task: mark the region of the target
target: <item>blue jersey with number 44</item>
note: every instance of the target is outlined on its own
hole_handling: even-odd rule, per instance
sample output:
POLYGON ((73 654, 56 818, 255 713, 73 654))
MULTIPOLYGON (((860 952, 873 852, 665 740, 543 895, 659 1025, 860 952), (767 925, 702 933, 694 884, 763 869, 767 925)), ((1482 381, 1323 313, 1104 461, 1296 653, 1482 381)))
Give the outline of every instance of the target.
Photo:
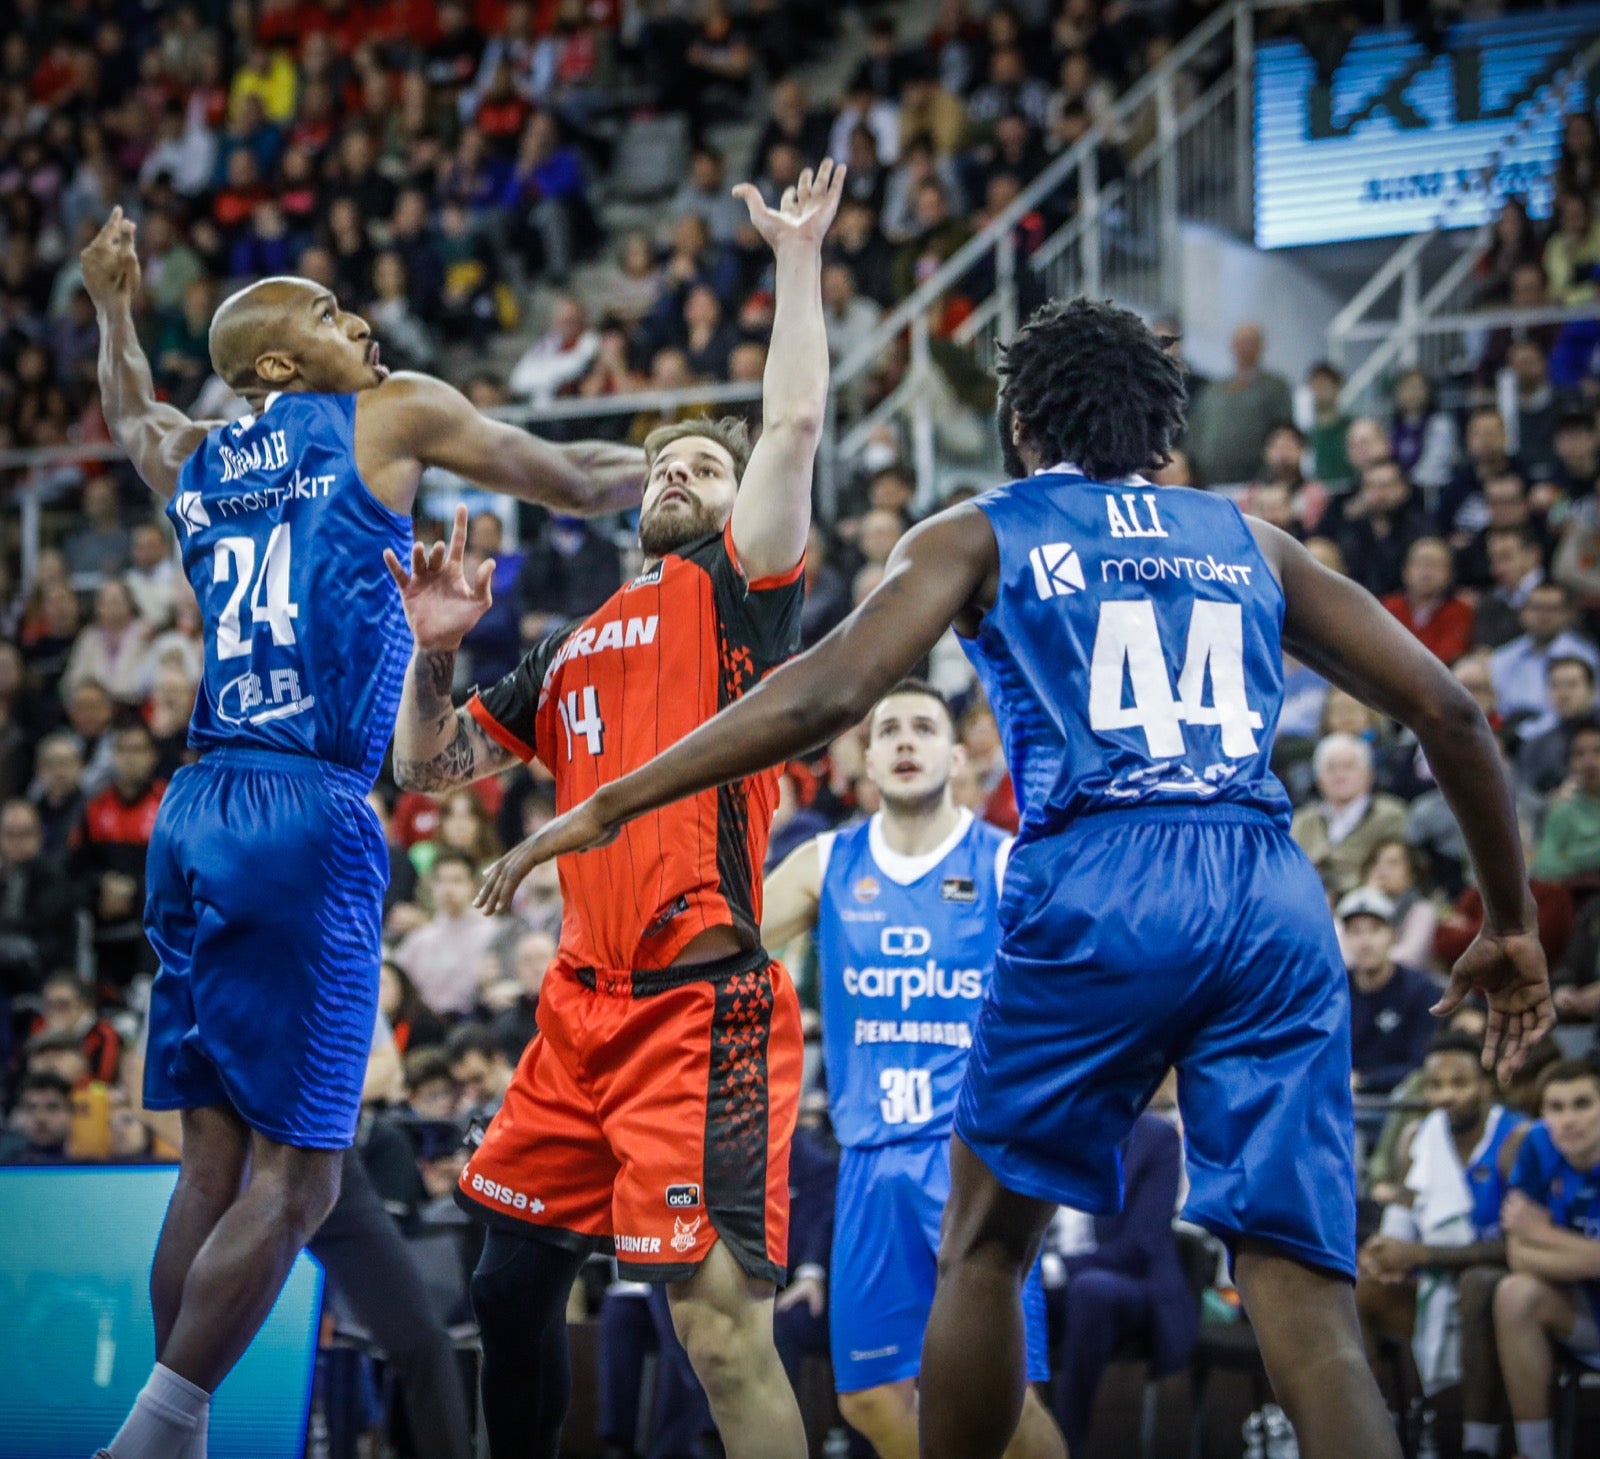
POLYGON ((412 541, 411 520, 383 504, 358 477, 354 452, 355 396, 293 393, 269 396, 264 410, 213 431, 185 464, 167 511, 179 535, 185 571, 197 597, 205 626, 205 668, 188 739, 194 748, 252 748, 309 756, 375 778, 392 731, 412 642, 397 590, 382 558, 386 546, 405 559, 412 541))
POLYGON ((1155 487, 1136 478, 1117 484, 1095 483, 1068 466, 997 488, 978 500, 998 540, 1001 577, 996 602, 967 648, 997 716, 1021 816, 1018 846, 1056 833, 1081 816, 1131 806, 1245 805, 1288 822, 1290 802, 1268 763, 1283 696, 1281 649, 1283 593, 1241 513, 1227 499, 1193 490, 1155 487))

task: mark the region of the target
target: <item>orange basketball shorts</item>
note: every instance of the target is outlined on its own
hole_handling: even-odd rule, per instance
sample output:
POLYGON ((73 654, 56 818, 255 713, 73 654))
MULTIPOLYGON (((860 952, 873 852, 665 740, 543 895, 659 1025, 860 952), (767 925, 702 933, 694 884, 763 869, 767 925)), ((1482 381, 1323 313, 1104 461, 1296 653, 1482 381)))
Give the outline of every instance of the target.
POLYGON ((710 963, 631 973, 554 967, 545 980, 538 1009, 539 1034, 525 1051, 501 1108, 460 1177, 457 1198, 471 1213, 493 1224, 578 1249, 615 1253, 621 1273, 634 1280, 685 1280, 720 1239, 749 1276, 780 1284, 787 1260, 789 1152, 797 1115, 803 1052, 798 1000, 786 970, 760 950, 710 963))

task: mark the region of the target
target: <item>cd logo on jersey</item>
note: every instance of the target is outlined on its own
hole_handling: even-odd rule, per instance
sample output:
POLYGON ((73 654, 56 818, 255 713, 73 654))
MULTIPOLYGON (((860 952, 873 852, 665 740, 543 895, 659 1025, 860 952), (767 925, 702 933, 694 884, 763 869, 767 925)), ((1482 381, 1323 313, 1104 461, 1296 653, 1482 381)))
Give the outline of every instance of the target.
POLYGON ((869 875, 859 878, 852 891, 857 901, 870 902, 877 898, 881 890, 880 885, 876 879, 869 875))
POLYGON ((671 1241, 672 1248, 681 1253, 691 1250, 696 1244, 698 1230, 704 1217, 697 1217, 691 1222, 687 1222, 681 1218, 675 1217, 675 1233, 671 1241))
POLYGON ((676 1209, 693 1208, 700 1204, 700 1187, 696 1184, 681 1184, 668 1187, 666 1191, 666 1203, 668 1207, 676 1209))
POLYGON ((920 927, 886 927, 881 931, 880 945, 882 953, 887 956, 921 956, 931 949, 931 935, 927 929, 920 927))
POLYGON ((180 492, 174 500, 174 513, 187 534, 210 526, 212 522, 199 492, 180 492))
POLYGON ((1029 554, 1037 593, 1040 599, 1045 600, 1055 597, 1072 595, 1086 588, 1086 580, 1079 556, 1071 543, 1060 542, 1034 547, 1029 554))

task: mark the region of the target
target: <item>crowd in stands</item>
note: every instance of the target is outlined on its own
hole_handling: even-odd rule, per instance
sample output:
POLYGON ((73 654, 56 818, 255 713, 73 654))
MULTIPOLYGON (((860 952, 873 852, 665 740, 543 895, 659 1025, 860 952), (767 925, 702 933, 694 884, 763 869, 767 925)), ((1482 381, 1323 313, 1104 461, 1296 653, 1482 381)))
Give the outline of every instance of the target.
MULTIPOLYGON (((773 308, 765 258, 728 186, 750 176, 771 200, 825 150, 852 168, 823 281, 832 354, 851 356, 899 301, 1093 123, 1206 5, 945 6, 926 44, 907 45, 891 10, 862 22, 866 52, 839 99, 823 106, 792 71, 845 24, 833 9, 780 0, 751 5, 419 0, 55 6, 19 0, 0 47, 0 448, 105 442, 93 378, 97 336, 76 251, 117 203, 140 220, 143 334, 163 395, 199 415, 229 409, 206 355, 209 315, 232 280, 288 270, 322 280, 371 319, 389 363, 445 372, 483 404, 625 395, 642 387, 760 380, 773 308), (689 151, 652 228, 614 233, 603 222, 617 116, 683 116, 689 151), (483 370, 486 341, 525 327, 533 285, 558 286, 544 329, 498 373, 483 370), (749 156, 726 156, 717 128, 740 119, 761 126, 749 156)), ((1381 413, 1346 416, 1338 369, 1319 363, 1298 387, 1270 369, 1270 340, 1241 321, 1227 378, 1191 378, 1189 430, 1162 483, 1223 489, 1373 592, 1472 692, 1499 736, 1514 785, 1569 1053, 1600 1020, 1600 326, 1582 321, 1486 326, 1450 376, 1399 373, 1381 413)), ((200 619, 164 521, 121 465, 74 460, 31 470, 45 505, 45 546, 24 582, 14 535, 0 543, 0 1094, 9 1113, 0 1163, 171 1158, 170 1135, 139 1112, 137 1029, 153 958, 141 928, 145 850, 165 786, 189 757, 185 732, 203 659, 200 619)), ((489 920, 469 905, 479 872, 554 812, 552 785, 535 766, 436 800, 380 783, 371 800, 391 843, 382 1009, 362 1150, 383 1199, 411 1231, 450 1226, 462 1130, 493 1112, 536 1025, 540 985, 561 927, 554 868, 530 876, 510 917, 489 920)), ((1445 1107, 1432 1006, 1445 971, 1483 922, 1460 835, 1411 736, 1291 661, 1275 762, 1296 806, 1292 833, 1324 877, 1351 980, 1356 1091, 1404 1110, 1445 1107)), ((550 626, 598 607, 631 568, 625 528, 572 520, 477 514, 469 552, 496 560, 495 605, 465 644, 462 685, 493 682, 550 626)), ((1475 272, 1484 309, 1589 304, 1600 290, 1600 153, 1592 114, 1569 117, 1547 224, 1508 200, 1475 272)), ((804 635, 814 643, 875 585, 920 496, 901 441, 877 438, 808 551, 804 635)), ((1168 1219, 1181 1178, 1169 1123, 1146 1130, 1126 1229, 1062 1220, 1051 1242, 1053 1327, 1082 1350, 1091 1283, 1064 1297, 1105 1249, 1129 1272, 1178 1280, 1168 1219)), ((599 1282, 591 1291, 621 1399, 606 1440, 631 1453, 643 1353, 661 1349, 657 1426, 704 1424, 687 1367, 646 1294, 599 1282)), ((785 773, 772 842, 774 862, 805 837, 875 808, 854 734, 785 773)), ((1018 812, 994 722, 953 639, 934 651, 928 676, 956 705, 967 756, 954 784, 959 802, 1012 829, 1018 812)), ((797 1281, 783 1301, 794 1363, 819 1350, 827 1241, 795 1257, 797 1281)), ((1586 1075, 1551 1046, 1514 1090, 1477 1092, 1538 1117, 1543 1099, 1583 1104, 1586 1075)), ((1401 1200, 1416 1133, 1399 1117, 1372 1145, 1364 1186, 1373 1208, 1401 1200)), ((812 1101, 795 1192, 822 1220, 830 1208, 826 1116, 812 1101)), ((1194 1334, 1154 1298, 1146 1337, 1160 1365, 1181 1367, 1194 1334)), ((1494 1283, 1472 1280, 1478 1323, 1500 1321, 1494 1283)), ((1505 1322, 1536 1321, 1526 1284, 1512 1284, 1505 1322)), ((1072 210, 1064 194, 1027 225, 1035 241, 1072 210)), ((1106 148, 1103 175, 1144 144, 1135 128, 1106 148)), ((1600 1165, 1600 1123, 1566 1153, 1600 1165)), ((637 439, 661 417, 643 414, 616 424, 637 439)), ((959 292, 937 327, 948 336, 966 307, 959 292)), ((794 961, 814 1003, 816 973, 802 950, 794 961)), ((1481 1037, 1481 1013, 1467 1012, 1455 1034, 1481 1037)), ((894 383, 892 347, 874 390, 894 383)))

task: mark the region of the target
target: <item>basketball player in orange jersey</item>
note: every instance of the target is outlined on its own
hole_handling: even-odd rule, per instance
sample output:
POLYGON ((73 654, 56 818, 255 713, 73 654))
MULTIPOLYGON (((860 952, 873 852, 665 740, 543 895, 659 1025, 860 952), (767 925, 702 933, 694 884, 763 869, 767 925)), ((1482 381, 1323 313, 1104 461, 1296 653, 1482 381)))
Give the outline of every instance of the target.
MULTIPOLYGON (((786 1265, 789 1155, 803 1061, 798 1006, 789 976, 760 947, 761 879, 778 777, 767 770, 636 822, 606 851, 560 863, 565 913, 560 948, 540 996, 540 1033, 525 1053, 505 1102, 461 1176, 458 1199, 491 1229, 471 1289, 484 1340, 484 1406, 493 1459, 553 1459, 570 1393, 564 1311, 572 1280, 588 1252, 613 1251, 624 1277, 667 1283, 675 1327, 703 1384, 730 1459, 801 1459, 807 1449, 799 1412, 772 1341, 772 1297, 786 1265)), ((396 775, 403 786, 437 792, 537 757, 553 774, 563 811, 691 732, 798 649, 812 472, 829 387, 819 251, 841 197, 845 169, 824 161, 771 210, 749 184, 735 190, 776 257, 776 314, 764 386, 762 435, 752 451, 741 422, 694 419, 659 428, 645 442, 648 477, 639 530, 645 568, 593 614, 538 644, 508 677, 455 710, 448 698, 458 644, 489 604, 490 566, 466 579, 460 519, 448 547, 414 550, 409 569, 388 553, 416 639, 395 737, 396 775)))

